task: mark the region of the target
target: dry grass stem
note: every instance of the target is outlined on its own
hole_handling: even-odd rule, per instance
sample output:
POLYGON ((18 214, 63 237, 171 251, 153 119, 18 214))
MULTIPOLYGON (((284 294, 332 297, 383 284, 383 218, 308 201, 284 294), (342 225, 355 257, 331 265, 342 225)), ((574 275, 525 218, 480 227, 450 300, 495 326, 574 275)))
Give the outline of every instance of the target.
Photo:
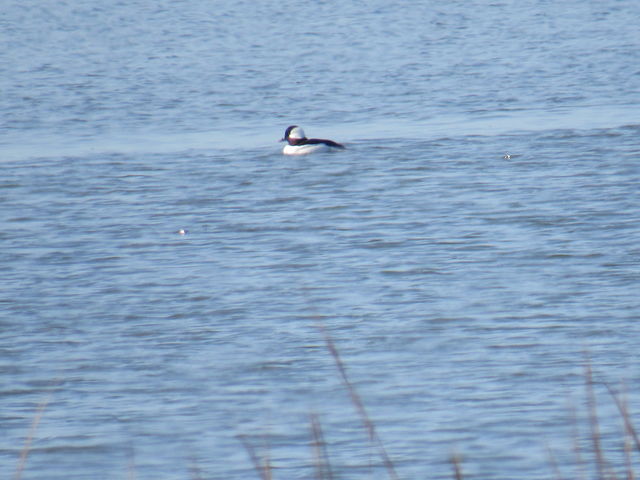
POLYGON ((585 366, 585 381, 586 395, 592 444, 594 452, 598 479, 605 480, 605 460, 602 451, 596 400, 594 390, 594 384, 590 362, 588 360, 585 366))
POLYGON ((317 480, 332 480, 333 477, 328 455, 320 422, 316 414, 311 414, 310 419, 312 438, 312 444, 314 452, 316 475, 317 480))
POLYGON ((575 406, 570 407, 573 430, 573 449, 575 456, 576 460, 576 464, 579 470, 577 478, 586 479, 586 474, 587 468, 581 451, 580 442, 580 431, 577 412, 575 406))
POLYGON ((192 456, 190 459, 189 465, 189 469, 190 475, 192 480, 203 480, 203 478, 201 474, 201 471, 198 465, 196 458, 192 456))
POLYGON ((631 420, 626 403, 622 401, 619 397, 613 390, 607 382, 603 382, 613 399, 623 419, 625 425, 625 429, 628 434, 633 440, 637 451, 640 452, 640 440, 638 436, 637 432, 632 423, 631 420))
POLYGON ((19 462, 14 476, 14 480, 20 480, 29 454, 31 449, 31 445, 41 419, 44 412, 54 392, 50 392, 47 396, 38 406, 23 447, 21 451, 19 462))
POLYGON ((626 476, 627 480, 633 480, 635 477, 631 456, 634 446, 640 452, 640 444, 636 430, 632 423, 627 404, 626 397, 622 399, 613 390, 607 382, 603 382, 614 401, 624 422, 625 433, 624 436, 624 449, 626 472, 626 476))
POLYGON ((462 480, 463 478, 461 467, 461 461, 460 457, 456 454, 455 454, 450 457, 450 461, 453 467, 455 480, 462 480))
POLYGON ((322 324, 319 324, 319 328, 322 332, 327 346, 334 360, 341 377, 342 381, 350 396, 352 402, 359 414, 362 422, 368 432, 370 440, 377 448, 390 478, 394 480, 399 480, 393 464, 385 449, 383 444, 376 431, 374 423, 372 422, 360 397, 355 388, 350 381, 343 363, 336 347, 331 337, 326 329, 322 324))
POLYGON ((272 471, 270 463, 269 458, 265 458, 263 462, 261 462, 254 448, 248 441, 245 435, 239 435, 238 437, 250 457, 254 467, 260 476, 262 480, 272 480, 272 471))
POLYGON ((133 446, 130 442, 127 450, 128 460, 127 476, 128 480, 136 480, 136 472, 135 451, 133 446))
POLYGON ((634 480, 635 476, 634 472, 631 458, 631 454, 633 446, 632 445, 628 435, 625 435, 624 440, 624 449, 626 472, 627 472, 626 479, 629 480, 634 480))
POLYGON ((546 448, 549 459, 549 461, 553 469, 555 476, 556 480, 563 480, 563 478, 561 474, 559 469, 558 464, 552 451, 548 444, 547 444, 546 448))

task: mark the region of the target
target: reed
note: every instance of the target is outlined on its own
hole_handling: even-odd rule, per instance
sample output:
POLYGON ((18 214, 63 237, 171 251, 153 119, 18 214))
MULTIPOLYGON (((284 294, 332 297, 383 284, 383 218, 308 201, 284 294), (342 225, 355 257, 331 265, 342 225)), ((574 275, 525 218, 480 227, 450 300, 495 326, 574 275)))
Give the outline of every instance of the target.
POLYGON ((22 449, 20 455, 17 467, 14 476, 14 480, 19 480, 22 478, 22 474, 26 465, 27 459, 31 450, 32 441, 36 433, 37 429, 45 410, 51 399, 53 392, 50 392, 38 406, 22 449))
POLYGON ((127 457, 128 462, 127 467, 127 480, 136 480, 136 466, 135 451, 133 445, 129 442, 127 450, 127 457))
MULTIPOLYGON (((620 471, 627 480, 632 480, 636 478, 632 458, 634 451, 640 454, 640 441, 636 430, 633 424, 627 403, 607 382, 595 380, 590 361, 587 357, 584 366, 584 395, 586 407, 586 422, 587 432, 586 436, 590 448, 585 452, 581 449, 581 435, 576 410, 572 409, 574 463, 578 470, 573 478, 584 480, 591 478, 598 480, 619 480, 620 471), (609 459, 603 446, 604 440, 600 424, 601 423, 596 396, 596 388, 604 386, 615 404, 623 424, 623 430, 621 438, 623 461, 617 464, 609 459), (592 456, 592 463, 587 462, 586 458, 592 456)), ((557 479, 564 479, 560 471, 561 469, 553 457, 553 453, 549 449, 550 463, 557 479)))
POLYGON ((462 480, 463 478, 461 464, 461 459, 459 455, 455 454, 450 457, 450 462, 452 465, 455 480, 462 480))
MULTIPOLYGON (((625 395, 618 392, 607 382, 595 380, 590 361, 584 363, 584 394, 586 409, 586 423, 589 446, 584 453, 581 447, 579 422, 576 409, 572 408, 574 462, 578 469, 577 474, 566 477, 562 475, 562 469, 567 465, 559 465, 552 450, 547 448, 550 468, 556 480, 573 479, 617 480, 621 478, 628 480, 635 480, 634 455, 640 455, 640 437, 633 423, 625 395), (601 428, 595 389, 603 385, 616 407, 623 424, 622 439, 622 448, 623 460, 617 464, 608 460, 601 428), (588 457, 592 457, 592 464, 587 461, 588 457)), ((372 445, 376 447, 379 456, 389 478, 395 480, 399 479, 394 465, 359 394, 350 379, 345 365, 332 338, 324 326, 319 325, 325 344, 333 360, 341 382, 346 390, 372 445)), ((321 423, 317 414, 310 414, 309 420, 310 430, 310 444, 312 451, 314 475, 317 480, 334 480, 335 476, 331 464, 321 423)), ((38 404, 21 451, 13 479, 21 480, 40 423, 54 393, 55 388, 38 404)), ((273 469, 267 442, 266 453, 261 456, 245 434, 237 436, 247 452, 255 470, 261 480, 273 480, 273 469)), ((460 455, 454 454, 449 459, 452 469, 452 479, 463 480, 462 461, 460 455)), ((128 479, 136 478, 134 451, 130 445, 128 479)), ((203 476, 193 457, 189 471, 192 479, 201 480, 203 476)))
POLYGON ((272 480, 272 469, 269 454, 262 458, 257 453, 255 448, 249 441, 246 435, 237 435, 238 439, 241 441, 251 460, 254 468, 262 480, 272 480))
POLYGON ((597 405, 594 390, 594 384, 590 362, 587 362, 585 369, 585 376, 586 396, 589 422, 593 452, 594 452, 597 476, 600 480, 605 478, 606 462, 602 451, 601 442, 601 437, 597 409, 597 405))
MULTIPOLYGON (((589 359, 584 363, 584 396, 586 403, 586 422, 590 448, 584 453, 580 446, 580 432, 576 409, 572 408, 571 413, 574 442, 573 446, 575 463, 578 467, 578 474, 566 478, 562 473, 563 465, 559 465, 551 448, 547 445, 547 451, 551 472, 556 480, 572 479, 583 480, 590 478, 597 480, 618 480, 612 463, 606 458, 595 391, 597 386, 604 385, 616 406, 624 425, 623 442, 624 465, 617 467, 623 469, 625 480, 635 480, 632 456, 634 451, 640 455, 640 438, 633 424, 627 403, 607 382, 595 380, 589 359), (590 454, 594 460, 590 465, 585 459, 590 454)), ((399 479, 394 465, 359 394, 350 379, 344 362, 331 336, 325 327, 319 323, 318 328, 322 334, 326 347, 332 358, 342 384, 347 392, 371 443, 375 446, 390 479, 395 480, 399 479)), ((331 466, 318 414, 310 414, 310 432, 315 478, 319 480, 333 480, 334 476, 331 466)), ((248 444, 245 437, 240 437, 261 480, 272 480, 271 469, 268 459, 261 461, 256 454, 255 449, 248 444)), ((448 458, 452 468, 452 479, 463 480, 462 459, 457 453, 448 458)))
MULTIPOLYGON (((391 480, 399 480, 393 463, 387 452, 385 447, 376 430, 375 425, 368 413, 361 397, 351 382, 344 364, 332 338, 324 325, 318 322, 318 328, 322 334, 327 348, 334 362, 341 381, 349 395, 350 400, 359 416, 360 420, 368 435, 370 441, 376 448, 388 475, 391 480)), ((313 452, 316 480, 333 480, 333 475, 319 417, 315 414, 310 414, 311 444, 313 452)), ((247 452, 256 471, 262 480, 272 480, 272 470, 268 458, 260 458, 255 449, 248 440, 246 435, 237 436, 247 452)))
POLYGON ((317 414, 311 414, 310 417, 311 433, 313 441, 312 442, 312 446, 314 455, 316 476, 317 480, 332 480, 333 476, 326 447, 326 444, 319 419, 317 414))
POLYGON ((360 416, 363 425, 368 433, 370 441, 376 446, 389 476, 393 480, 398 480, 394 465, 390 458, 382 441, 378 435, 374 423, 369 416, 362 400, 360 396, 349 379, 345 366, 334 343, 332 338, 324 326, 319 323, 319 328, 323 334, 326 345, 335 363, 343 384, 349 394, 352 403, 360 416))

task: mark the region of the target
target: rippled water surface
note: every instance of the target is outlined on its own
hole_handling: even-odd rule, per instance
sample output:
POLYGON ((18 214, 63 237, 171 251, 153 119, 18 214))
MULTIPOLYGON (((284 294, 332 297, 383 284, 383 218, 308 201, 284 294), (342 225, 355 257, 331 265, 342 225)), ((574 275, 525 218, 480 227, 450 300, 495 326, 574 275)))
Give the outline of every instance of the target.
MULTIPOLYGON (((466 479, 554 479, 548 446, 566 478, 576 476, 572 408, 586 438, 583 365, 587 351, 597 379, 625 383, 630 407, 639 409, 640 281, 640 34, 637 28, 640 4, 630 1, 578 2, 317 2, 71 1, 5 2, 0 20, 0 118, 0 242, 0 476, 9 478, 21 468, 20 455, 29 452, 21 474, 24 479, 149 478, 260 478, 241 439, 272 463, 274 479, 317 478, 309 414, 319 415, 334 478, 389 478, 376 447, 370 440, 322 335, 322 326, 330 334, 400 478, 452 478, 451 454, 460 454, 466 479), (345 142, 347 151, 296 158, 282 156, 277 140, 289 124, 302 124, 309 135, 345 142)), ((610 397, 597 385, 604 450, 614 467, 623 464, 621 422, 610 397)))

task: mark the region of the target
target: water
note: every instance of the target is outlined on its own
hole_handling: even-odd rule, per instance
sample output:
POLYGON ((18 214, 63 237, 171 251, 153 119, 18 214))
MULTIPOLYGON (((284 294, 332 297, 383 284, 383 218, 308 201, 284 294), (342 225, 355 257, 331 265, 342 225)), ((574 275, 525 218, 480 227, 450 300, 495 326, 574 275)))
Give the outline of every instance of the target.
MULTIPOLYGON (((585 438, 583 361, 588 350, 597 379, 626 383, 630 406, 638 406, 640 210, 638 206, 640 90, 638 4, 630 1, 582 2, 457 2, 396 5, 385 2, 360 3, 200 2, 5 2, 2 6, 0 184, 1 254, 0 333, 0 475, 12 477, 39 405, 46 401, 21 478, 73 479, 98 478, 259 478, 239 437, 245 434, 259 455, 271 457, 275 479, 314 477, 309 414, 319 414, 335 478, 387 478, 317 326, 326 326, 401 478, 452 478, 451 454, 461 454, 467 479, 549 478, 553 473, 547 450, 550 446, 565 476, 575 476, 571 409, 574 405, 585 438), (346 143, 345 153, 284 158, 276 141, 293 122, 304 126, 308 134, 346 143)), ((621 465, 621 423, 610 398, 598 385, 604 449, 612 464, 621 465)))

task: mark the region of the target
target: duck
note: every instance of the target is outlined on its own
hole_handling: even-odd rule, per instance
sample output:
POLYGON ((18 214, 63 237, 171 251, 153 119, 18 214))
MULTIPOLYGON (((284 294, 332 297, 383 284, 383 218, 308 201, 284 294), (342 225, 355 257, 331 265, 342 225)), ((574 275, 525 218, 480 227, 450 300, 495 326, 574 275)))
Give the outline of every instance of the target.
POLYGON ((288 155, 302 155, 324 151, 341 150, 346 149, 343 145, 332 140, 313 138, 307 138, 303 129, 296 125, 290 125, 285 131, 284 137, 279 141, 286 141, 287 143, 283 149, 283 154, 288 155))

